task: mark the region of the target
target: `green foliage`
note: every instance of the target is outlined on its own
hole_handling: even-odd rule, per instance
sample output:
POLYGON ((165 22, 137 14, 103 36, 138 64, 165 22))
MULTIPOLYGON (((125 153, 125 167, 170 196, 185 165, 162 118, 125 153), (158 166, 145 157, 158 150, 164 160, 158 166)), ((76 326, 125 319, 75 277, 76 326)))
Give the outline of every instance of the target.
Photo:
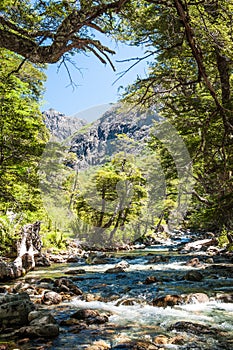
POLYGON ((233 251, 233 242, 232 244, 233 238, 233 231, 230 231, 225 227, 224 226, 218 236, 218 245, 222 248, 226 247, 229 249, 227 250, 233 251), (231 237, 231 242, 229 242, 229 237, 231 237))
POLYGON ((10 254, 10 255, 15 254, 16 250, 16 242, 21 226, 21 218, 13 213, 14 212, 7 212, 7 214, 3 216, 0 217, 0 240, 1 244, 0 253, 5 255, 10 254))
MULTIPOLYGON (((118 28, 118 33, 114 35, 119 39, 137 45, 145 44, 149 47, 145 55, 148 61, 148 75, 145 79, 138 78, 136 82, 126 89, 125 99, 134 103, 140 103, 147 107, 156 106, 160 115, 170 121, 182 137, 193 161, 193 173, 195 182, 192 205, 189 212, 190 223, 208 229, 220 230, 224 225, 231 229, 233 225, 232 165, 233 159, 232 131, 233 127, 232 70, 233 55, 232 44, 232 30, 231 19, 233 7, 232 2, 224 0, 220 3, 211 1, 197 2, 186 2, 185 6, 179 1, 180 7, 184 14, 183 18, 174 2, 160 1, 133 1, 120 15, 121 21, 117 20, 118 28)), ((167 152, 159 147, 163 165, 166 169, 166 177, 175 175, 175 169, 167 152)))
POLYGON ((43 91, 43 83, 46 77, 40 68, 26 62, 20 67, 21 61, 20 57, 5 50, 0 49, 0 99, 1 99, 0 112, 0 208, 1 230, 3 246, 11 246, 14 239, 14 232, 17 232, 19 225, 40 220, 45 216, 38 186, 38 179, 37 172, 39 161, 48 137, 48 134, 42 120, 41 114, 39 108, 39 100, 43 91), (16 218, 11 224, 7 218, 7 212, 13 212, 16 218))
MULTIPOLYGON (((78 192, 75 201, 74 206, 78 219, 78 223, 86 222, 86 233, 89 240, 96 244, 100 243, 102 244, 108 242, 112 244, 115 239, 120 240, 127 236, 129 240, 136 232, 130 232, 131 223, 137 221, 144 206, 147 193, 145 186, 146 181, 140 170, 135 164, 133 157, 126 156, 120 153, 115 156, 112 161, 101 168, 92 176, 83 192, 78 192)), ((76 230, 79 225, 76 222, 76 230)))

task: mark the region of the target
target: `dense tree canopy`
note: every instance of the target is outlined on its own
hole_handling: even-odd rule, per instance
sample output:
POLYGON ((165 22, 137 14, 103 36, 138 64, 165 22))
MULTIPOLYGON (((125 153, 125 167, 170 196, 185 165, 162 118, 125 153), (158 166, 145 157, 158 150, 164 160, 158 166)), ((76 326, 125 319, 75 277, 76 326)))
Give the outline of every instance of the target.
POLYGON ((93 38, 93 32, 106 33, 106 23, 111 23, 111 16, 119 11, 127 0, 109 1, 102 0, 98 1, 71 1, 67 0, 55 1, 43 1, 37 0, 33 1, 21 0, 2 0, 0 7, 1 12, 0 19, 0 46, 19 54, 34 63, 53 63, 57 61, 68 52, 92 52, 105 64, 108 60, 108 54, 114 52, 101 44, 101 42, 93 38))
MULTIPOLYGON (((199 201, 197 214, 205 212, 204 216, 210 226, 218 228, 223 225, 232 226, 232 209, 233 205, 232 192, 232 141, 233 119, 232 78, 233 51, 232 46, 232 13, 233 5, 232 1, 187 1, 175 0, 173 1, 143 1, 139 7, 137 1, 131 3, 130 7, 125 8, 120 15, 122 19, 119 23, 118 38, 137 45, 143 43, 148 46, 147 57, 150 62, 148 76, 144 79, 140 79, 128 88, 126 95, 135 103, 140 103, 148 106, 156 105, 160 114, 172 122, 184 139, 192 157, 196 184, 193 194, 199 201)), ((195 221, 199 223, 204 219, 195 217, 195 221)))

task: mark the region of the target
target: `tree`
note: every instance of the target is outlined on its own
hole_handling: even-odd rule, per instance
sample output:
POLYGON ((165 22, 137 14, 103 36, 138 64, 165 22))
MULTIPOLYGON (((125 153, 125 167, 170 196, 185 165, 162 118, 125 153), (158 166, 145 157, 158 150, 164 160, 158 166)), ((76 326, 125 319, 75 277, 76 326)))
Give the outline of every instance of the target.
POLYGON ((24 57, 25 59, 35 63, 53 63, 57 62, 69 52, 73 53, 78 52, 92 52, 101 62, 105 63, 109 60, 108 55, 114 52, 100 43, 102 42, 93 38, 93 32, 102 33, 107 33, 106 23, 112 21, 112 16, 120 11, 120 10, 128 0, 108 1, 103 0, 95 1, 88 1, 84 0, 78 1, 64 0, 56 1, 43 1, 37 0, 33 1, 21 0, 2 0, 0 7, 1 12, 0 19, 0 47, 10 50, 24 57))
POLYGON ((113 160, 102 167, 93 175, 90 183, 88 183, 87 187, 84 191, 77 193, 76 200, 74 207, 76 209, 77 217, 86 222, 91 226, 91 230, 88 235, 87 241, 97 244, 114 244, 114 241, 130 240, 135 233, 127 231, 126 225, 137 220, 144 205, 147 194, 145 186, 146 181, 138 167, 134 165, 133 157, 123 155, 120 153, 114 156, 113 160))
POLYGON ((117 37, 121 40, 137 45, 143 44, 148 46, 145 58, 150 58, 148 76, 143 79, 139 79, 127 89, 126 94, 128 100, 148 106, 156 105, 160 115, 172 122, 185 141, 193 160, 194 176, 196 183, 193 193, 195 212, 193 220, 210 228, 220 229, 225 225, 230 229, 233 225, 232 208, 233 204, 232 191, 232 172, 231 168, 233 151, 232 147, 233 113, 232 84, 232 64, 233 60, 232 39, 232 15, 233 5, 232 1, 185 1, 181 0, 167 1, 148 0, 139 2, 133 1, 121 11, 117 37))
POLYGON ((0 96, 1 100, 0 113, 0 190, 1 204, 0 208, 4 213, 9 209, 13 209, 14 212, 31 212, 40 210, 41 203, 39 195, 37 174, 36 173, 40 157, 47 139, 47 132, 42 120, 38 104, 45 76, 43 72, 28 62, 19 72, 17 69, 21 61, 21 57, 1 48, 0 53, 0 60, 1 64, 0 73, 0 96))

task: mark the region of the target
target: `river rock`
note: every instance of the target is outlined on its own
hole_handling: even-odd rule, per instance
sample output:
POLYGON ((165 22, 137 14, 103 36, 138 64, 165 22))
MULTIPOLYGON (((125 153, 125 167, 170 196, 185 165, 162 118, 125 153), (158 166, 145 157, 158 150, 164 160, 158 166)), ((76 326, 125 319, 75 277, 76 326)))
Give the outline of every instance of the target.
POLYGON ((169 330, 174 330, 184 332, 192 333, 197 335, 210 334, 216 335, 217 330, 209 326, 198 323, 189 322, 183 321, 179 321, 169 327, 169 330))
POLYGON ((179 305, 184 303, 184 298, 180 295, 165 295, 167 296, 160 297, 153 300, 152 303, 153 306, 162 307, 166 308, 164 307, 170 306, 179 305))
POLYGON ((87 272, 83 269, 77 269, 73 270, 69 270, 65 271, 65 274, 70 275, 84 274, 87 272))
POLYGON ((130 267, 130 265, 127 261, 123 260, 121 261, 115 265, 115 268, 121 268, 125 269, 130 267))
POLYGON ((158 282, 157 278, 154 276, 150 276, 148 277, 147 277, 145 281, 142 283, 147 285, 149 284, 152 284, 158 282))
POLYGON ((30 323, 30 325, 38 325, 55 324, 57 323, 53 316, 49 313, 45 311, 41 310, 43 311, 34 311, 30 312, 28 316, 28 320, 30 323))
POLYGON ((207 294, 203 293, 191 293, 193 294, 189 294, 186 298, 186 300, 185 298, 186 303, 192 304, 199 303, 205 303, 209 301, 209 298, 207 294))
POLYGON ((115 267, 108 269, 104 272, 107 273, 118 273, 125 272, 124 268, 120 267, 115 267))
POLYGON ((116 349, 117 350, 153 350, 157 350, 162 348, 158 347, 153 343, 148 341, 138 340, 139 341, 134 341, 120 344, 113 347, 112 350, 116 349))
POLYGON ((216 296, 216 300, 226 303, 233 303, 233 293, 223 293, 221 294, 217 294, 216 296))
POLYGON ((38 281, 38 284, 43 283, 53 284, 54 283, 54 279, 49 277, 45 277, 41 279, 38 281))
POLYGON ((169 338, 164 335, 159 335, 154 338, 154 343, 159 344, 168 344, 169 342, 169 338))
POLYGON ((186 263, 187 266, 196 267, 201 267, 202 265, 198 258, 196 257, 194 258, 193 258, 186 263))
POLYGON ((9 286, 0 286, 0 294, 5 293, 7 293, 9 289, 9 286))
POLYGON ((122 299, 117 301, 116 306, 124 305, 125 306, 130 306, 138 304, 142 303, 141 302, 141 301, 134 298, 128 298, 126 299, 122 299))
POLYGON ((41 337, 46 338, 50 338, 58 336, 59 332, 59 326, 58 326, 56 321, 52 315, 45 310, 40 310, 36 311, 37 310, 30 312, 28 315, 28 320, 30 323, 29 325, 22 327, 13 334, 17 336, 22 337, 36 338, 41 337))
POLYGON ((198 271, 189 271, 189 273, 188 271, 184 277, 184 279, 190 281, 199 282, 203 279, 203 275, 198 271))
POLYGON ((185 339, 182 335, 177 335, 173 337, 171 339, 170 337, 169 343, 171 344, 184 345, 186 340, 185 339))
POLYGON ((148 260, 148 263, 151 264, 156 263, 167 262, 169 261, 169 257, 157 255, 155 256, 154 256, 148 260))
POLYGON ((49 259, 46 255, 42 254, 38 254, 40 255, 37 255, 33 258, 35 258, 35 265, 39 267, 43 267, 50 266, 51 264, 50 260, 49 259))
POLYGON ((75 263, 80 261, 80 257, 76 255, 70 255, 69 257, 68 255, 67 262, 68 263, 75 263))
POLYGON ((187 243, 185 244, 184 249, 185 251, 189 251, 196 250, 206 249, 210 246, 215 245, 218 243, 216 238, 207 238, 209 239, 198 240, 193 242, 187 243))
POLYGON ((35 324, 37 325, 31 325, 23 327, 22 327, 13 334, 20 337, 39 338, 41 337, 46 338, 50 338, 57 337, 59 334, 59 326, 56 324, 49 324, 41 325, 35 324))
POLYGON ((55 287, 57 292, 72 293, 76 295, 82 295, 83 293, 72 281, 66 278, 60 278, 56 280, 54 284, 55 287))
POLYGON ((71 316, 71 317, 76 319, 85 321, 88 324, 102 324, 108 322, 108 317, 105 315, 101 315, 98 311, 90 309, 81 309, 77 311, 71 316))
POLYGON ((107 264, 108 262, 108 260, 104 257, 99 257, 97 256, 93 258, 90 262, 90 264, 107 264))
POLYGON ((0 325, 5 327, 12 326, 17 326, 26 325, 28 322, 28 314, 35 309, 34 305, 31 301, 29 295, 26 293, 21 293, 17 294, 9 294, 4 296, 0 296, 0 325))
POLYGON ((52 291, 45 291, 41 299, 42 303, 47 305, 58 304, 62 301, 62 296, 56 292, 52 291))
POLYGON ((14 285, 14 290, 18 293, 26 292, 28 294, 34 294, 32 293, 36 292, 35 287, 34 288, 31 284, 27 283, 19 282, 18 283, 14 285))
POLYGON ((49 260, 54 263, 66 263, 66 259, 60 255, 53 254, 49 254, 49 260))
POLYGON ((100 340, 98 341, 96 341, 93 343, 94 344, 89 346, 85 349, 88 350, 106 350, 111 349, 110 345, 105 342, 106 341, 100 340))
POLYGON ((88 302, 97 301, 101 301, 102 299, 102 297, 100 295, 96 294, 87 293, 84 298, 86 298, 84 299, 88 302))

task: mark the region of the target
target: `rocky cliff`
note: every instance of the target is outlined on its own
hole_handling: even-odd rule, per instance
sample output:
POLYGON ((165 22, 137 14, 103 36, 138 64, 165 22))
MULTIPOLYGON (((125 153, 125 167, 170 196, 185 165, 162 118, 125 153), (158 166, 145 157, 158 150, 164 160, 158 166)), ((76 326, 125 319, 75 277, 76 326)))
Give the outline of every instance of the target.
POLYGON ((78 168, 84 169, 90 166, 102 164, 111 159, 112 155, 120 152, 138 154, 140 154, 149 135, 153 121, 159 119, 155 113, 149 111, 143 112, 139 109, 118 105, 105 112, 103 116, 90 124, 76 117, 68 117, 63 114, 51 109, 47 112, 43 112, 43 117, 46 125, 50 132, 61 141, 66 144, 70 152, 76 153, 78 160, 78 168))
POLYGON ((44 111, 42 114, 44 122, 46 126, 51 133, 53 135, 57 137, 60 141, 64 140, 69 137, 75 132, 88 123, 84 120, 80 119, 76 117, 65 116, 65 114, 63 114, 53 109, 49 109, 48 111, 44 111))
POLYGON ((134 153, 139 153, 143 147, 144 143, 148 137, 154 120, 158 119, 157 114, 150 112, 143 112, 138 109, 132 109, 132 107, 123 107, 116 106, 104 114, 101 118, 89 125, 87 125, 74 134, 70 142, 71 147, 69 151, 76 153, 79 161, 79 167, 82 168, 103 163, 115 153, 119 152, 134 153))

